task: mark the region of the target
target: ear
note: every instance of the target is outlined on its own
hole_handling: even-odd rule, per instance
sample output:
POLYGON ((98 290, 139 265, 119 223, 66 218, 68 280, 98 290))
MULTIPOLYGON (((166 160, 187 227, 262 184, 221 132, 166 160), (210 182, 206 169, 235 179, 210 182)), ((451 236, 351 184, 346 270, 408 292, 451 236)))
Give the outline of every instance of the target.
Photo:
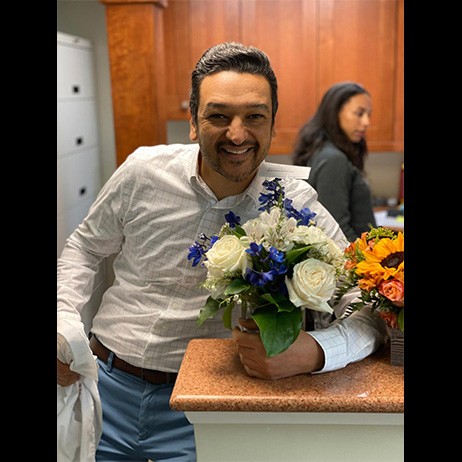
POLYGON ((189 123, 190 127, 189 136, 190 140, 194 142, 197 141, 197 131, 194 122, 192 118, 191 117, 189 123))

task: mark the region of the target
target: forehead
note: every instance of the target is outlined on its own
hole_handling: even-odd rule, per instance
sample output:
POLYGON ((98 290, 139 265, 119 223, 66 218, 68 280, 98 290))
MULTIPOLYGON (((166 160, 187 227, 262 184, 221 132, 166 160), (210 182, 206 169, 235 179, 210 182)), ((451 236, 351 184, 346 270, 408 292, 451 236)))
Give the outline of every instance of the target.
POLYGON ((350 109, 354 109, 352 110, 359 108, 369 111, 371 110, 372 104, 371 98, 368 94, 364 93, 363 93, 352 96, 349 100, 348 99, 344 105, 344 107, 350 109))
POLYGON ((205 77, 202 82, 200 88, 200 100, 199 105, 202 107, 212 104, 232 106, 239 105, 259 105, 263 104, 271 108, 271 89, 268 81, 261 75, 245 73, 239 73, 232 71, 223 71, 205 77))

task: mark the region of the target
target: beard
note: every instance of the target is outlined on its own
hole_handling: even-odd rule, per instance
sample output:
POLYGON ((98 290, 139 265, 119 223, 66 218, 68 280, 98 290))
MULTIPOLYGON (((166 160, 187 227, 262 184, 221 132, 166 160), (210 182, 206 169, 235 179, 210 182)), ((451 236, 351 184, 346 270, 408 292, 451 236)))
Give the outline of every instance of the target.
POLYGON ((233 158, 233 154, 228 154, 222 150, 227 148, 225 144, 218 144, 212 153, 201 148, 201 154, 204 161, 216 172, 225 178, 225 179, 234 183, 239 183, 253 176, 263 160, 267 157, 268 153, 261 150, 259 144, 246 147, 251 150, 243 157, 233 158))

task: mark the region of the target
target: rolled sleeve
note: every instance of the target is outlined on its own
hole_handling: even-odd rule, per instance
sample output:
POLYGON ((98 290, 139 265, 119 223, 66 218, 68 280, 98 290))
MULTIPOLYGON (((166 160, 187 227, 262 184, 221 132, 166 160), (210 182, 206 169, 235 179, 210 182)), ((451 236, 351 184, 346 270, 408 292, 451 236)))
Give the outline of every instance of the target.
POLYGON ((368 307, 362 310, 353 312, 349 317, 334 321, 330 326, 323 329, 308 332, 319 344, 324 351, 325 359, 324 367, 320 370, 313 373, 320 373, 332 371, 340 369, 352 362, 356 362, 365 358, 374 352, 385 342, 387 334, 385 324, 382 319, 372 313, 368 307))

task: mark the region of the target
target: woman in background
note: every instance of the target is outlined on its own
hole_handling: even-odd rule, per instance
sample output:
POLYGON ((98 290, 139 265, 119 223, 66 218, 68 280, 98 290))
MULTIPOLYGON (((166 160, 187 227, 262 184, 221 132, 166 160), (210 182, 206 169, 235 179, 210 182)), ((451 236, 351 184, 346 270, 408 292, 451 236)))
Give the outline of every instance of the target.
POLYGON ((370 123, 371 108, 371 96, 360 84, 353 82, 341 82, 333 85, 324 95, 314 116, 300 129, 293 156, 293 165, 305 165, 311 167, 308 180, 318 193, 318 200, 326 207, 336 220, 349 241, 353 241, 372 226, 376 226, 372 205, 371 190, 365 178, 364 162, 368 152, 365 136, 370 123))

